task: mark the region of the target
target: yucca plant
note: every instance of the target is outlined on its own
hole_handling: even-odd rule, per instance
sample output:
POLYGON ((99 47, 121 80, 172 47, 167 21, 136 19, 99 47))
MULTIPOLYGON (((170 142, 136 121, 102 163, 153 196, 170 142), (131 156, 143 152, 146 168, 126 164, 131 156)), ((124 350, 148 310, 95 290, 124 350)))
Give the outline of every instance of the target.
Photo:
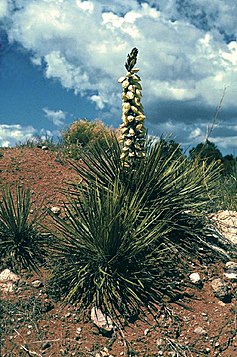
POLYGON ((97 189, 89 187, 78 187, 77 199, 71 198, 66 206, 66 220, 59 217, 53 217, 56 227, 54 237, 54 242, 51 249, 55 264, 52 279, 53 284, 62 290, 66 302, 75 303, 85 311, 94 306, 100 307, 105 313, 109 313, 113 318, 119 320, 138 313, 142 307, 152 310, 156 309, 155 303, 161 302, 165 295, 172 299, 173 293, 172 287, 167 285, 167 277, 174 288, 178 286, 177 281, 178 272, 175 266, 176 261, 173 255, 177 255, 177 250, 164 244, 171 229, 168 223, 172 220, 168 212, 164 213, 163 207, 155 202, 151 210, 146 209, 144 197, 137 191, 133 193, 128 191, 126 187, 121 187, 118 178, 107 190, 98 185, 97 189), (158 243, 157 236, 160 240, 158 243))
POLYGON ((133 50, 129 56, 126 65, 128 71, 127 78, 121 79, 120 83, 129 82, 123 86, 126 106, 125 113, 123 108, 122 138, 119 143, 114 135, 113 141, 106 141, 103 147, 98 143, 91 146, 89 151, 83 154, 81 161, 71 163, 83 180, 84 184, 73 184, 67 193, 66 220, 53 216, 56 227, 51 249, 54 268, 52 279, 63 292, 65 300, 77 303, 84 309, 94 306, 99 307, 106 313, 118 318, 120 314, 128 315, 139 311, 142 306, 148 309, 155 308, 157 302, 164 302, 164 295, 171 297, 176 294, 177 288, 185 284, 184 273, 187 267, 187 259, 201 259, 207 251, 213 257, 222 255, 218 251, 214 251, 213 232, 205 213, 219 172, 208 166, 199 166, 179 154, 179 145, 173 150, 168 150, 164 140, 148 140, 143 125, 144 116, 140 101, 133 102, 134 98, 129 92, 138 94, 136 84, 141 80, 136 78, 135 83, 130 80, 137 71, 133 70, 136 59, 137 51, 133 50), (142 123, 142 127, 137 127, 137 115, 142 123))
POLYGON ((45 254, 44 241, 39 232, 39 226, 42 218, 42 214, 40 209, 32 211, 32 203, 30 189, 20 185, 18 185, 14 188, 9 187, 2 190, 0 204, 0 253, 1 263, 18 270, 23 269, 32 269, 37 270, 38 263, 42 262, 45 254))

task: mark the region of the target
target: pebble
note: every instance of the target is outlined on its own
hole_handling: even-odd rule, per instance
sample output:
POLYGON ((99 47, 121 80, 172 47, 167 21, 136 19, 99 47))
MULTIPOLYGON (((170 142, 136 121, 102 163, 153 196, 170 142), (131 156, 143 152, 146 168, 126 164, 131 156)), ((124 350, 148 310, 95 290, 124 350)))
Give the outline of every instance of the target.
POLYGON ((34 282, 33 280, 31 284, 36 288, 42 287, 43 285, 42 281, 38 280, 35 280, 34 282))
POLYGON ((194 329, 194 333, 202 335, 206 335, 207 334, 206 329, 205 331, 202 327, 198 326, 198 327, 194 329))
POLYGON ((230 302, 231 300, 231 293, 229 287, 223 280, 219 278, 215 278, 217 279, 212 280, 211 285, 215 296, 223 302, 230 302))
POLYGON ((193 273, 189 275, 189 277, 192 283, 194 283, 196 285, 200 285, 202 284, 202 280, 199 274, 200 273, 193 273))
POLYGON ((150 330, 148 328, 144 330, 144 335, 147 336, 150 330))
POLYGON ((56 215, 59 215, 61 212, 61 208, 57 206, 53 206, 52 208, 51 206, 51 212, 56 215))

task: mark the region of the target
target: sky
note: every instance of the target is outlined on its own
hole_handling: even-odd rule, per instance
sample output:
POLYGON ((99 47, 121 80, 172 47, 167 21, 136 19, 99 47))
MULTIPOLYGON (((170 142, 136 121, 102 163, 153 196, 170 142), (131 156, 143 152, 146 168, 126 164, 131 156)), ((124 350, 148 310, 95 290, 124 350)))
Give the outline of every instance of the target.
POLYGON ((237 5, 236 0, 149 0, 145 1, 131 0, 91 0, 87 1, 75 0, 0 0, 0 146, 7 147, 31 138, 35 135, 47 135, 56 138, 74 121, 83 118, 90 120, 101 119, 106 125, 117 127, 121 122, 121 86, 116 80, 126 73, 124 65, 128 54, 134 46, 139 49, 137 65, 140 69, 143 91, 142 103, 146 114, 146 125, 150 135, 170 135, 186 149, 203 142, 214 120, 215 125, 208 139, 215 143, 223 154, 237 154, 237 5))

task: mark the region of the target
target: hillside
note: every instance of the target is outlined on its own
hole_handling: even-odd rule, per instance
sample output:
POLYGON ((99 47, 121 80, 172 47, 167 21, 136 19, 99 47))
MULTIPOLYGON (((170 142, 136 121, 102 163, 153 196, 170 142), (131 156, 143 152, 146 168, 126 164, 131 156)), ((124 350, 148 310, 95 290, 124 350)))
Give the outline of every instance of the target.
MULTIPOLYGON (((84 321, 74 306, 63 306, 50 296, 50 288, 48 284, 49 272, 42 266, 40 274, 23 272, 19 277, 12 292, 6 291, 0 283, 0 298, 1 302, 0 317, 1 357, 17 356, 103 356, 208 356, 233 357, 237 355, 237 304, 236 300, 237 278, 231 279, 224 274, 227 268, 224 264, 230 261, 237 262, 236 256, 232 256, 223 263, 212 261, 208 265, 197 262, 189 266, 189 274, 196 273, 200 275, 202 283, 198 285, 192 284, 190 288, 177 294, 177 301, 167 303, 166 308, 158 307, 158 316, 147 315, 143 321, 134 318, 122 331, 115 330, 111 335, 103 335, 93 322, 89 320, 84 321), (221 284, 222 294, 218 290, 218 280, 221 284)), ((67 181, 80 182, 80 178, 60 155, 55 152, 36 148, 14 148, 12 149, 3 149, 0 159, 0 187, 21 183, 30 188, 36 209, 42 201, 47 208, 61 207, 64 197, 60 190, 67 187, 67 181)), ((233 211, 231 218, 226 212, 213 216, 220 222, 222 229, 225 222, 224 232, 236 245, 236 216, 233 211)), ((237 271, 237 263, 233 270, 237 271)))

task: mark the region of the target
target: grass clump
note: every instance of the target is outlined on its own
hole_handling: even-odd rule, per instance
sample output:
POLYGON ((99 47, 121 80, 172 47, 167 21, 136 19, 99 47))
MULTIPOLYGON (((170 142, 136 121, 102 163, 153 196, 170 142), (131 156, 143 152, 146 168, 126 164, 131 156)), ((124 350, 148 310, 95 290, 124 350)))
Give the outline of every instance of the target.
POLYGON ((15 189, 9 188, 2 188, 0 204, 0 250, 1 264, 16 270, 23 269, 32 269, 37 270, 37 264, 42 261, 45 254, 45 251, 43 247, 43 240, 39 232, 39 227, 42 215, 40 210, 34 211, 36 210, 31 211, 32 205, 30 189, 27 189, 23 186, 17 185, 15 189))

